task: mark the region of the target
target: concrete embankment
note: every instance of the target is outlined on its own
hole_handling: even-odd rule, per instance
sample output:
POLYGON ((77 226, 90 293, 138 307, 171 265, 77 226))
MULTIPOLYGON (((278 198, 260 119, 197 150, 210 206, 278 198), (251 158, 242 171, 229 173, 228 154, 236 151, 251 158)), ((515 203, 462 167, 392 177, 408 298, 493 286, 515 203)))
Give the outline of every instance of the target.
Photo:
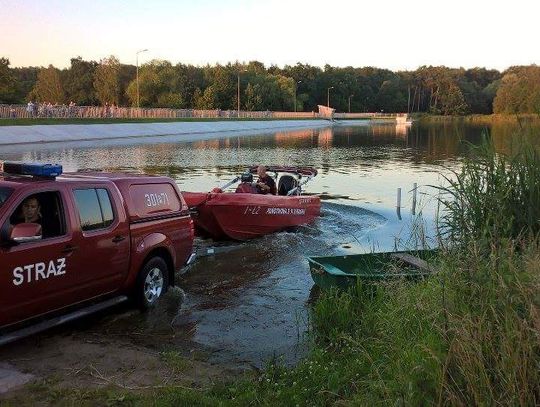
MULTIPOLYGON (((0 126, 0 145, 7 145, 33 143, 54 143, 101 140, 140 138, 162 138, 168 141, 190 141, 222 137, 234 135, 259 134, 269 132, 328 127, 335 124, 326 120, 276 120, 274 121, 228 121, 194 122, 140 123, 65 125, 4 126, 0 126)), ((354 123, 354 125, 367 124, 368 123, 354 123)))

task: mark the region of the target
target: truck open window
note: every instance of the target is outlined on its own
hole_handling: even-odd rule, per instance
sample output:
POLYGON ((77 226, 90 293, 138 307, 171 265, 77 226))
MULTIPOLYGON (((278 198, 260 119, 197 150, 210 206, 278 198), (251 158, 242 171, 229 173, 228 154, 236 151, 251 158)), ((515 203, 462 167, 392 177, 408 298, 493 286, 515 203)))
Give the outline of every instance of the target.
POLYGON ((100 188, 90 188, 88 189, 77 189, 73 191, 80 218, 81 226, 83 231, 89 231, 107 228, 114 222, 114 214, 109 194, 106 189, 100 188))
POLYGON ((9 231, 12 226, 22 223, 36 223, 42 225, 42 238, 45 239, 61 236, 66 233, 64 211, 60 194, 57 190, 33 194, 25 197, 10 216, 6 224, 2 226, 2 231, 9 231))

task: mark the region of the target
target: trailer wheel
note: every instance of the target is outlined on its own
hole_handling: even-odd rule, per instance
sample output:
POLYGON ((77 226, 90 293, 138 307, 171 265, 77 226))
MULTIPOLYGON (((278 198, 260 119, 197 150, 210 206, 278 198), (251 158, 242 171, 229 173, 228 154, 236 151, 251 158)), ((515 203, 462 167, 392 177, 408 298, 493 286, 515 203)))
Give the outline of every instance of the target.
POLYGON ((168 282, 169 271, 166 263, 164 259, 160 257, 153 257, 146 262, 139 273, 137 281, 136 292, 136 299, 139 306, 142 310, 146 310, 154 306, 167 290, 169 281, 168 282))

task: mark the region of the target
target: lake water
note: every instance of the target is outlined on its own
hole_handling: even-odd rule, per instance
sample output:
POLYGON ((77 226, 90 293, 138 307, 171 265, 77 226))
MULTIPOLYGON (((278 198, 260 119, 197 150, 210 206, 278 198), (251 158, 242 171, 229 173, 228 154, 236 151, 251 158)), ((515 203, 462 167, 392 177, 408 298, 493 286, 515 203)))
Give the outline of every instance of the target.
MULTIPOLYGON (((179 287, 168 295, 163 306, 147 314, 131 315, 108 329, 133 330, 151 336, 160 331, 162 348, 186 347, 186 343, 206 351, 210 361, 260 366, 271 357, 282 356, 285 362, 294 362, 304 352, 310 302, 316 295, 305 256, 343 254, 413 247, 418 244, 435 244, 433 221, 437 211, 437 190, 432 187, 443 183, 443 177, 458 169, 468 143, 479 144, 483 133, 492 138, 498 150, 505 152, 512 150, 512 126, 499 129, 467 125, 436 125, 422 126, 415 124, 411 128, 388 125, 354 126, 339 125, 325 129, 291 131, 193 142, 159 142, 140 144, 133 140, 81 147, 65 145, 21 145, 0 150, 0 160, 56 162, 63 164, 65 171, 94 168, 166 175, 174 178, 183 191, 207 191, 224 184, 249 166, 256 164, 312 166, 319 170, 319 175, 305 187, 306 194, 319 194, 323 198, 322 217, 314 224, 243 243, 218 244, 227 249, 220 254, 200 258, 178 278, 179 287), (398 214, 396 204, 397 188, 402 190, 401 207, 398 214), (413 209, 413 184, 418 184, 416 204, 413 209)), ((197 239, 197 247, 202 248, 214 245, 213 241, 197 239)), ((100 320, 96 320, 93 329, 100 331, 100 320)))

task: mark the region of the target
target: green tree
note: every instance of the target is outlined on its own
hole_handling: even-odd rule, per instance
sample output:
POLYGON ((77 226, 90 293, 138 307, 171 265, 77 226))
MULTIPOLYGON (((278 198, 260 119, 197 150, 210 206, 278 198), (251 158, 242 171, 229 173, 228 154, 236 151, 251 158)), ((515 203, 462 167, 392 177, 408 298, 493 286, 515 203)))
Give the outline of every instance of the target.
POLYGON ((42 102, 57 103, 64 103, 64 92, 60 77, 60 71, 50 64, 48 68, 43 68, 39 71, 36 84, 28 96, 30 99, 42 102))
POLYGON ((450 82, 451 83, 446 83, 440 96, 440 111, 445 115, 462 115, 467 111, 468 107, 463 94, 460 88, 456 83, 450 82))
POLYGON ((260 85, 258 84, 252 85, 248 84, 245 91, 245 109, 248 111, 259 111, 263 110, 263 98, 260 85))
MULTIPOLYGON (((186 95, 185 88, 187 81, 181 70, 177 67, 173 67, 169 61, 153 60, 142 66, 139 72, 139 83, 140 105, 147 106, 184 108, 186 103, 184 95, 186 95)), ((132 80, 127 90, 127 94, 133 106, 137 104, 137 85, 136 80, 132 80)))
POLYGON ((160 107, 173 108, 180 109, 184 107, 184 101, 181 95, 178 93, 168 92, 170 93, 163 93, 159 95, 157 99, 156 106, 160 107))
POLYGON ((1 57, 0 60, 0 103, 13 103, 15 99, 15 90, 16 92, 15 83, 15 79, 13 73, 9 67, 10 63, 9 59, 1 57))
POLYGON ((495 70, 488 70, 484 68, 473 68, 465 71, 460 70, 457 78, 457 82, 464 96, 468 109, 465 113, 475 113, 490 114, 493 110, 493 100, 495 95, 491 90, 494 88, 490 84, 497 82, 500 78, 500 73, 495 70))
POLYGON ((387 80, 382 83, 376 96, 377 109, 386 112, 407 112, 407 97, 404 93, 405 90, 399 78, 396 77, 391 80, 387 80))
POLYGON ((178 92, 191 100, 186 100, 187 106, 199 109, 213 109, 236 110, 237 92, 237 74, 242 68, 237 65, 230 65, 224 66, 219 64, 215 66, 208 65, 203 68, 198 68, 191 66, 177 66, 177 70, 181 73, 178 77, 178 92))
POLYGON ((494 113, 508 113, 510 114, 521 113, 524 109, 526 97, 526 89, 523 82, 517 73, 511 72, 505 74, 502 79, 494 101, 494 113))
POLYGON ((80 105, 94 105, 97 101, 97 97, 94 88, 94 77, 95 71, 98 65, 96 61, 84 61, 81 57, 71 58, 71 66, 65 73, 63 82, 67 101, 72 101, 80 105))
POLYGON ((219 108, 219 102, 217 93, 213 85, 211 85, 204 90, 204 92, 195 92, 199 94, 196 97, 196 108, 206 110, 219 108))
POLYGON ((29 100, 29 95, 37 82, 38 75, 41 69, 37 67, 23 67, 21 68, 13 68, 12 72, 14 79, 15 84, 15 88, 14 103, 18 103, 21 104, 29 100))
POLYGON ((175 67, 176 77, 176 87, 175 92, 178 92, 184 102, 184 107, 193 108, 195 104, 195 99, 194 95, 197 88, 205 88, 206 84, 204 80, 204 75, 203 68, 196 67, 192 65, 177 64, 175 67))
POLYGON ((493 103, 499 87, 501 82, 501 80, 499 79, 492 82, 485 87, 482 91, 489 103, 492 112, 493 108, 493 103))
POLYGON ((494 112, 511 114, 520 113, 540 113, 540 67, 534 65, 529 66, 519 66, 509 68, 504 74, 499 85, 494 102, 494 112))
POLYGON ((279 73, 284 76, 292 78, 297 85, 297 98, 302 100, 302 110, 306 110, 310 111, 317 110, 317 106, 320 102, 319 98, 322 91, 322 86, 319 85, 319 80, 322 74, 322 70, 318 67, 316 67, 306 64, 297 63, 295 66, 285 66, 284 69, 273 73, 279 73))
POLYGON ((128 88, 131 83, 136 77, 136 65, 128 65, 120 64, 119 81, 120 92, 119 99, 119 104, 124 106, 129 105, 131 101, 128 94, 128 88))
MULTIPOLYGON (((139 90, 138 91, 139 105, 142 107, 151 107, 156 104, 159 94, 159 79, 158 74, 151 61, 150 63, 142 65, 139 69, 138 86, 139 90)), ((126 91, 129 100, 132 106, 137 106, 137 79, 135 78, 130 83, 126 91)))
MULTIPOLYGON (((241 108, 251 110, 294 110, 295 91, 298 110, 316 110, 318 104, 327 104, 328 88, 332 88, 329 103, 339 111, 347 111, 351 94, 351 111, 426 112, 440 114, 490 113, 497 95, 497 112, 528 112, 540 110, 540 97, 538 67, 512 67, 504 73, 504 81, 499 71, 482 68, 456 69, 440 66, 423 66, 414 71, 394 72, 373 67, 334 67, 326 64, 323 69, 300 63, 282 68, 274 65, 267 67, 259 61, 199 67, 181 64, 173 65, 169 61, 155 60, 141 66, 139 76, 140 106, 236 110, 238 78, 240 73, 241 108)), ((84 61, 79 57, 71 60, 71 67, 61 72, 60 81, 66 91, 67 101, 73 100, 80 104, 109 103, 136 105, 137 101, 137 88, 135 78, 135 66, 122 64, 114 57, 106 58, 99 63, 84 61)), ((36 87, 38 74, 42 69, 32 67, 8 69, 4 60, 3 72, 11 72, 14 76, 2 83, 14 83, 15 88, 2 96, 6 100, 23 101, 30 90, 36 87)))
POLYGON ((97 99, 103 105, 107 103, 112 104, 119 104, 121 95, 120 78, 120 71, 121 69, 119 61, 116 57, 111 55, 111 56, 101 60, 94 73, 94 79, 93 83, 97 99))
POLYGON ((214 100, 214 105, 207 107, 212 109, 216 108, 236 110, 237 106, 237 76, 238 72, 244 69, 242 65, 231 65, 223 66, 218 64, 215 68, 211 68, 208 72, 207 80, 211 89, 208 95, 205 94, 206 101, 214 100))
POLYGON ((287 110, 292 111, 294 108, 294 80, 283 75, 277 74, 258 74, 254 72, 249 72, 244 76, 247 83, 243 92, 242 102, 243 104, 242 108, 248 110, 265 110, 280 111, 287 110))
POLYGON ((490 70, 483 68, 475 67, 477 68, 472 68, 465 71, 464 75, 467 81, 471 82, 475 82, 479 87, 483 89, 491 83, 500 79, 501 75, 499 71, 495 70, 490 70))

